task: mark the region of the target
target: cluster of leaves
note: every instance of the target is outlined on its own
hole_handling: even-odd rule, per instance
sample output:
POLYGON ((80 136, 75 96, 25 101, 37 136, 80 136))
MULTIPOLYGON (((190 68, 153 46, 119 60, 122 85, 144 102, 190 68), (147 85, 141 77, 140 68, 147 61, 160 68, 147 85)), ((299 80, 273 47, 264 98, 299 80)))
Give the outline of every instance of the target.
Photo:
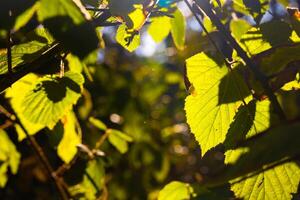
MULTIPOLYGON (((184 87, 177 71, 165 69, 157 62, 148 61, 148 70, 127 67, 146 64, 139 62, 134 64, 134 60, 121 59, 116 62, 115 57, 110 58, 109 53, 116 51, 108 48, 112 46, 110 39, 104 42, 103 36, 104 26, 117 26, 115 40, 129 51, 135 50, 140 42, 140 31, 145 24, 151 22, 148 31, 155 41, 161 42, 171 34, 176 48, 184 49, 185 20, 173 1, 164 2, 140 1, 127 1, 121 2, 114 0, 106 1, 44 0, 23 2, 18 0, 0 2, 1 18, 6 20, 0 26, 0 69, 1 95, 1 161, 0 186, 8 191, 11 187, 15 189, 14 180, 7 179, 20 169, 22 174, 32 158, 23 149, 24 141, 28 140, 30 144, 36 151, 41 162, 50 173, 44 174, 44 168, 37 167, 32 170, 33 177, 44 183, 53 178, 60 189, 47 198, 65 198, 86 199, 109 198, 126 199, 131 198, 144 199, 148 196, 157 196, 158 186, 165 181, 173 165, 178 162, 166 156, 172 143, 168 144, 172 134, 185 129, 185 125, 179 123, 183 121, 183 114, 173 101, 178 101, 177 92, 184 87), (165 136, 157 140, 149 135, 163 130, 165 136), (172 109, 174 119, 167 118, 159 123, 158 117, 163 118, 169 114, 172 109), (162 22, 167 26, 162 35, 158 32, 162 22), (130 189, 124 181, 140 186, 130 189), (101 52, 105 51, 105 60, 99 60, 101 52), (170 87, 175 94, 167 94, 170 87), (162 142, 167 144, 164 148, 159 147, 162 142), (141 171, 140 175, 136 176, 136 171, 141 171), (41 141, 37 141, 40 137, 44 137, 41 141), (153 111, 148 107, 157 108, 153 111), (122 156, 127 153, 126 159, 122 156), (164 104, 170 104, 169 108, 164 104), (146 92, 151 89, 152 93, 146 92), (170 95, 174 96, 172 101, 170 95), (174 129, 173 124, 177 124, 174 129)), ((126 52, 121 51, 120 56, 128 56, 126 52)), ((178 139, 173 140, 178 144, 178 139)))
MULTIPOLYGON (((216 3, 214 9, 218 17, 225 22, 234 38, 265 76, 272 92, 275 93, 286 116, 280 118, 274 109, 274 104, 266 95, 266 91, 249 65, 240 58, 241 51, 233 46, 224 49, 224 43, 216 43, 220 49, 217 56, 208 51, 204 51, 191 57, 186 60, 187 74, 190 84, 190 94, 186 99, 185 106, 187 121, 201 147, 201 153, 204 160, 213 155, 216 165, 220 159, 224 161, 223 167, 207 164, 202 167, 203 178, 201 186, 197 185, 193 190, 187 189, 193 185, 180 184, 173 181, 160 192, 161 199, 166 199, 165 194, 181 190, 187 199, 195 196, 220 199, 228 199, 228 195, 218 196, 221 192, 215 189, 223 185, 225 191, 230 183, 230 188, 234 193, 234 197, 244 199, 291 199, 298 189, 300 178, 299 174, 300 170, 297 159, 299 142, 298 138, 299 128, 299 32, 299 12, 297 8, 290 8, 277 12, 268 1, 241 1, 237 0, 230 3, 223 1, 216 3), (235 15, 231 18, 227 18, 229 14, 235 15), (218 154, 224 153, 223 157, 218 154)), ((208 34, 212 35, 219 31, 211 24, 208 34)), ((287 6, 288 1, 280 1, 275 7, 287 6)), ((206 4, 198 1, 200 7, 206 4)), ((207 21, 204 16, 204 23, 207 27, 207 21)))
POLYGON ((186 154, 179 142, 170 138, 171 133, 184 130, 180 108, 171 103, 181 98, 183 86, 177 72, 165 69, 158 62, 150 61, 141 64, 135 56, 128 56, 121 61, 121 56, 128 54, 112 48, 111 35, 126 51, 133 52, 139 47, 144 28, 157 44, 172 38, 175 48, 189 52, 193 45, 185 42, 186 20, 175 0, 33 0, 24 2, 19 0, 5 0, 0 3, 0 15, 3 20, 0 25, 0 66, 1 114, 0 144, 0 187, 5 187, 9 174, 17 174, 21 157, 17 146, 27 139, 37 153, 55 183, 62 198, 89 199, 156 199, 190 199, 194 198, 215 199, 239 198, 244 199, 292 199, 292 194, 297 192, 300 179, 300 169, 297 162, 299 151, 299 92, 300 12, 295 8, 286 8, 288 1, 269 2, 262 0, 249 1, 243 0, 222 0, 210 1, 204 0, 184 1, 198 20, 204 31, 196 33, 205 41, 210 41, 208 47, 203 46, 200 53, 186 59, 186 87, 190 93, 185 102, 186 119, 201 148, 201 153, 197 159, 201 160, 196 179, 200 183, 192 182, 186 183, 174 181, 167 185, 158 193, 157 186, 169 179, 173 167, 185 169, 181 164, 193 159, 170 157, 168 151, 173 144, 182 155, 186 154), (46 135, 47 148, 43 149, 35 140, 40 135, 46 135), (17 142, 11 142, 10 132, 17 133, 17 142), (47 157, 53 154, 56 161, 51 164, 47 157), (148 65, 152 67, 134 68, 129 65, 148 65), (285 115, 279 114, 276 99, 280 102, 279 107, 285 115), (99 68, 98 63, 102 58, 105 64, 99 68), (112 31, 105 26, 118 26, 112 31), (106 31, 110 31, 110 37, 104 37, 106 31), (163 133, 156 139, 156 132, 163 133), (270 93, 275 94, 275 99, 270 97, 270 93), (254 65, 259 70, 251 70, 254 65), (175 118, 164 119, 168 115, 175 118), (212 13, 216 18, 209 18, 212 13), (202 14, 201 8, 208 16, 202 14), (133 188, 127 185, 138 185, 133 188))

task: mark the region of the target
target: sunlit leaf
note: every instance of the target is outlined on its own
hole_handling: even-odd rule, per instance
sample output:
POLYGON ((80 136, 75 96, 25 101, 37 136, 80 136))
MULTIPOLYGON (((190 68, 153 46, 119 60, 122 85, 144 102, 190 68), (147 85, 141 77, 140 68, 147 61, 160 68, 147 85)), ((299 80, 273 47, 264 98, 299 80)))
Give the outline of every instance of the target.
POLYGON ((36 12, 39 7, 39 3, 37 1, 32 7, 27 9, 27 10, 17 17, 14 25, 14 31, 16 31, 22 27, 26 25, 36 12))
POLYGON ((65 163, 69 163, 77 153, 77 145, 81 143, 81 136, 77 134, 76 127, 76 121, 74 113, 70 112, 68 114, 63 117, 61 121, 63 125, 63 136, 57 148, 57 152, 59 156, 65 163))
POLYGON ((107 129, 107 126, 100 120, 93 117, 90 117, 89 120, 90 123, 97 128, 104 131, 107 129))
POLYGON ((170 25, 171 20, 170 17, 164 16, 160 17, 157 17, 152 19, 151 23, 148 28, 148 33, 150 34, 154 41, 158 43, 162 41, 169 35, 171 28, 171 23, 170 25))
POLYGON ((230 29, 232 33, 238 41, 251 27, 251 25, 246 20, 238 19, 236 20, 232 20, 230 23, 230 29))
POLYGON ((178 10, 176 10, 173 14, 174 18, 171 19, 171 34, 175 45, 178 49, 182 50, 184 49, 185 41, 185 34, 186 28, 185 19, 181 12, 178 10))
POLYGON ((5 186, 8 178, 7 175, 8 177, 9 170, 12 174, 16 174, 18 170, 20 160, 21 156, 17 150, 14 144, 12 143, 7 134, 4 130, 0 129, 0 139, 1 143, 0 148, 0 188, 5 186))
POLYGON ((126 49, 131 52, 135 50, 140 44, 140 37, 139 33, 132 32, 128 31, 127 25, 123 24, 119 26, 116 34, 116 38, 117 42, 123 46, 126 49))
POLYGON ((191 130, 194 134, 201 147, 203 156, 208 150, 224 141, 230 125, 237 110, 241 103, 241 100, 249 94, 246 86, 242 78, 236 70, 230 72, 224 63, 219 64, 203 53, 200 53, 186 60, 187 68, 187 75, 195 90, 186 99, 185 108, 187 121, 191 128, 191 130))
MULTIPOLYGON (((299 142, 298 137, 299 123, 292 123, 292 124, 280 126, 273 128, 259 136, 251 139, 245 143, 239 148, 235 150, 226 157, 226 163, 231 164, 221 176, 229 178, 237 177, 249 173, 265 169, 269 165, 280 161, 280 160, 295 156, 299 153, 299 142)), ((288 162, 267 170, 268 171, 261 172, 243 180, 233 184, 232 189, 235 193, 237 197, 245 199, 292 199, 292 193, 296 193, 300 179, 300 167, 295 163, 288 162)))
POLYGON ((66 72, 64 77, 61 78, 57 76, 48 76, 39 79, 35 85, 26 93, 22 102, 22 112, 25 118, 30 122, 46 126, 52 128, 65 113, 71 109, 81 95, 81 88, 84 80, 81 74, 70 72, 66 72))
POLYGON ((132 142, 132 138, 124 133, 120 131, 114 129, 110 129, 106 131, 109 131, 108 140, 116 149, 122 153, 126 153, 128 149, 128 142, 132 142))
MULTIPOLYGON (((10 99, 10 103, 15 112, 20 120, 20 121, 28 133, 28 134, 33 135, 43 128, 44 128, 44 125, 36 124, 31 122, 24 117, 23 112, 23 99, 25 98, 25 94, 31 90, 33 85, 35 84, 39 77, 31 73, 29 74, 13 84, 10 88, 6 90, 6 92, 5 96, 10 99)), ((20 141, 27 137, 21 127, 17 124, 15 124, 16 129, 18 134, 18 140, 20 141)))
MULTIPOLYGON (((252 100, 247 104, 240 107, 234 118, 234 120, 231 124, 227 134, 226 139, 224 142, 226 149, 230 149, 236 145, 240 142, 248 138, 266 130, 271 127, 271 123, 278 123, 278 119, 274 113, 271 108, 270 102, 269 100, 259 101, 252 100)), ((227 151, 226 154, 229 155, 232 151, 227 151)))
POLYGON ((173 181, 165 186, 159 193, 158 200, 170 200, 168 199, 177 200, 186 200, 191 198, 192 197, 193 189, 188 183, 185 183, 177 181, 173 181))
MULTIPOLYGON (((28 63, 39 57, 42 53, 44 51, 49 47, 44 43, 42 43, 38 41, 33 41, 22 44, 16 45, 12 47, 12 68, 14 68, 21 64, 28 63)), ((7 68, 7 58, 6 51, 4 50, 0 50, 0 74, 2 74, 7 73, 8 69, 7 68)))

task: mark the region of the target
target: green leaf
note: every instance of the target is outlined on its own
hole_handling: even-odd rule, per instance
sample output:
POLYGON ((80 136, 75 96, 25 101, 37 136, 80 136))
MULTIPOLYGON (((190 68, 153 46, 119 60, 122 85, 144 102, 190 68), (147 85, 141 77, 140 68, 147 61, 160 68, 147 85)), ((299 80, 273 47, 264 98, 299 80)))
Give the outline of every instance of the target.
POLYGON ((191 194, 193 193, 193 189, 189 184, 177 181, 173 181, 166 185, 159 193, 158 200, 171 200, 169 199, 176 200, 184 200, 191 199, 191 194))
POLYGON ((124 24, 123 24, 119 26, 116 35, 116 41, 126 49, 130 52, 133 52, 140 44, 140 37, 139 33, 133 32, 128 31, 127 28, 128 29, 126 25, 124 24))
POLYGON ((52 128, 65 113, 71 109, 81 95, 81 88, 84 81, 82 75, 77 73, 71 72, 67 72, 64 77, 61 78, 55 75, 53 76, 45 76, 44 78, 40 78, 30 91, 26 93, 22 102, 22 113, 27 120, 34 123, 46 126, 52 128))
MULTIPOLYGON (((42 43, 38 41, 31 41, 29 42, 13 46, 11 51, 12 55, 12 67, 13 69, 18 67, 18 65, 28 63, 38 58, 49 46, 44 43, 42 43)), ((7 57, 6 50, 0 50, 0 74, 4 74, 8 72, 7 65, 7 57)))
POLYGON ((87 175, 84 176, 83 184, 85 188, 90 189, 88 190, 92 191, 93 196, 96 197, 98 192, 102 189, 104 184, 105 184, 105 171, 104 164, 100 159, 96 159, 89 162, 87 167, 86 170, 86 174, 88 174, 89 176, 88 178, 87 175), (96 190, 94 185, 90 182, 93 181, 96 185, 98 189, 98 191, 96 190), (90 180, 91 179, 93 180, 90 180))
MULTIPOLYGON (((287 159, 295 156, 299 154, 299 134, 300 123, 298 122, 272 128, 266 132, 257 137, 251 138, 240 147, 230 154, 226 156, 226 161, 229 165, 226 170, 222 173, 221 177, 228 177, 223 181, 236 177, 260 170, 266 169, 270 164, 274 165, 283 159, 287 159)), ((300 167, 295 163, 289 162, 253 175, 249 178, 247 178, 232 185, 232 189, 238 198, 249 199, 292 199, 292 193, 296 193, 300 179, 300 167)), ((235 181, 241 178, 237 178, 235 181)))
POLYGON ((74 54, 78 56, 80 59, 84 59, 90 53, 97 49, 99 45, 99 41, 95 30, 90 21, 85 20, 91 18, 79 1, 75 1, 69 0, 40 0, 40 7, 38 11, 38 17, 40 21, 44 24, 53 36, 74 54))
POLYGON ((97 199, 97 198, 105 183, 105 172, 104 163, 102 160, 98 159, 94 159, 89 161, 85 170, 84 174, 83 179, 80 183, 73 186, 69 187, 72 196, 76 197, 80 197, 84 196, 84 198, 82 199, 91 200, 97 199))
POLYGON ((82 143, 81 142, 81 136, 77 133, 76 128, 76 118, 73 112, 70 112, 62 118, 63 130, 63 136, 59 144, 58 143, 57 151, 58 155, 65 163, 69 163, 73 159, 77 152, 77 145, 82 143))
MULTIPOLYGON (((231 124, 225 139, 224 143, 226 150, 230 149, 240 142, 248 138, 266 130, 271 126, 271 123, 278 123, 278 119, 275 115, 271 108, 270 102, 269 100, 259 101, 252 100, 247 104, 240 107, 234 118, 234 120, 231 124)), ((230 151, 227 151, 226 154, 230 154, 230 151)))
POLYGON ((291 199, 291 193, 296 193, 300 179, 300 169, 298 164, 290 162, 289 158, 294 158, 300 153, 299 146, 300 145, 299 134, 300 122, 289 122, 289 123, 271 128, 266 131, 252 137, 243 142, 234 150, 226 153, 226 157, 225 161, 227 165, 223 171, 219 172, 219 176, 216 174, 209 184, 221 184, 226 183, 229 179, 232 184, 232 189, 238 198, 249 199, 291 199))
POLYGON ((177 9, 173 14, 174 16, 175 17, 171 19, 171 34, 175 45, 179 50, 183 50, 184 49, 185 41, 185 27, 186 29, 185 19, 181 12, 177 9))
MULTIPOLYGON (((20 121, 28 133, 29 135, 33 135, 45 127, 42 125, 33 123, 26 119, 23 114, 23 99, 25 98, 25 94, 29 92, 38 79, 38 76, 34 74, 30 73, 22 78, 18 81, 14 83, 11 87, 6 90, 5 97, 9 99, 12 107, 14 111, 17 115, 20 121)), ((17 124, 15 124, 16 129, 18 134, 18 140, 20 141, 26 138, 26 136, 22 128, 17 124)))
POLYGON ((231 20, 230 25, 230 29, 232 33, 238 41, 239 40, 240 40, 243 34, 244 35, 251 27, 251 25, 246 20, 240 19, 236 19, 238 20, 231 20))
POLYGON ((241 37, 241 43, 243 48, 247 51, 249 55, 254 55, 266 50, 267 50, 272 47, 271 46, 267 41, 263 40, 263 38, 262 34, 258 28, 253 27, 245 34, 241 37))
POLYGON ((281 165, 274 168, 266 171, 247 179, 240 182, 232 185, 231 188, 234 192, 237 198, 248 200, 257 200, 255 199, 266 200, 283 199, 285 200, 292 199, 292 193, 296 193, 300 179, 300 171, 298 166, 294 163, 287 163, 282 165, 281 165))
POLYGON ((93 117, 90 117, 89 120, 90 123, 97 128, 103 131, 105 131, 107 128, 107 126, 100 120, 93 117))
POLYGON ((187 68, 187 75, 194 89, 191 95, 186 98, 185 108, 187 120, 190 127, 201 147, 203 156, 208 150, 224 141, 229 127, 238 108, 241 104, 241 100, 246 97, 249 93, 248 89, 238 71, 234 70, 230 72, 224 63, 218 63, 213 60, 204 53, 200 53, 186 60, 187 68))
POLYGON ((18 30, 27 24, 34 15, 38 9, 39 7, 39 2, 36 2, 34 5, 26 10, 21 14, 17 17, 14 25, 14 31, 17 31, 18 30))
POLYGON ((280 71, 287 67, 289 63, 293 62, 298 60, 300 55, 300 43, 295 43, 297 44, 287 45, 283 45, 269 49, 269 50, 262 52, 253 58, 257 62, 258 62, 261 69, 266 75, 271 76, 278 73, 280 71))
POLYGON ((151 23, 148 28, 148 32, 155 42, 158 43, 162 42, 169 34, 171 29, 171 21, 170 17, 164 16, 160 17, 157 17, 152 19, 151 23))
POLYGON ((128 142, 132 142, 133 141, 131 137, 120 131, 114 129, 110 129, 106 131, 110 132, 108 134, 108 140, 121 154, 126 153, 128 149, 128 142))
POLYGON ((4 130, 0 129, 0 188, 5 186, 8 178, 8 174, 7 174, 9 169, 12 174, 16 174, 18 170, 19 165, 21 156, 17 150, 14 144, 12 143, 7 134, 4 130))

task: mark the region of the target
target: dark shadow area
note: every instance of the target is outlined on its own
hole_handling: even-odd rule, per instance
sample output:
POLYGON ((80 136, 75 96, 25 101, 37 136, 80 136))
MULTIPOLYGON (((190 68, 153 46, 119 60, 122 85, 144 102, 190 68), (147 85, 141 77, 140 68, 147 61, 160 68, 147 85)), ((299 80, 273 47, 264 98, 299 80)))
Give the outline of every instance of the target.
POLYGON ((230 188, 230 184, 228 183, 221 186, 208 188, 202 188, 200 185, 197 189, 197 186, 195 187, 194 188, 198 194, 202 194, 198 197, 192 198, 192 200, 203 200, 201 199, 208 200, 226 200, 233 199, 238 200, 234 195, 230 188))
POLYGON ((263 35, 263 39, 268 42, 273 46, 276 46, 282 44, 286 44, 291 43, 290 39, 288 38, 291 36, 292 32, 292 30, 289 24, 283 21, 279 20, 274 20, 269 22, 261 24, 260 27, 261 32, 263 35), (278 31, 273 31, 276 30, 278 31))
POLYGON ((0 29, 10 29, 14 25, 15 21, 20 14, 24 12, 28 9, 33 6, 36 1, 34 0, 25 0, 27 1, 19 0, 2 0, 4 1, 0 1, 0 17, 1 21, 0 25, 0 29), (12 14, 12 16, 9 15, 10 11, 12 14))
POLYGON ((51 18, 44 20, 43 24, 47 27, 53 36, 60 42, 69 50, 76 55, 81 59, 85 58, 87 55, 98 48, 99 40, 97 36, 94 28, 91 23, 85 22, 79 25, 74 24, 73 20, 69 17, 65 16, 60 16, 58 17, 51 18))
POLYGON ((250 91, 247 86, 242 75, 242 71, 239 69, 242 67, 236 67, 224 76, 221 80, 219 86, 219 94, 218 103, 219 105, 239 101, 250 95, 250 91))
POLYGON ((296 122, 291 122, 284 125, 277 126, 251 138, 239 144, 239 148, 247 148, 248 150, 243 152, 241 156, 237 160, 235 163, 227 165, 224 171, 222 171, 216 179, 211 179, 211 182, 225 182, 232 179, 252 173, 256 174, 264 170, 266 170, 275 166, 292 160, 298 157, 300 152, 299 148, 300 144, 300 136, 299 132, 300 126, 300 121, 296 122))
POLYGON ((255 116, 256 106, 256 102, 257 101, 253 100, 246 105, 242 105, 239 109, 234 118, 234 120, 231 124, 225 139, 224 144, 226 150, 232 149, 236 147, 238 143, 246 139, 246 136, 249 131, 253 125, 255 116))
POLYGON ((80 93, 81 90, 79 85, 71 79, 67 77, 63 77, 61 78, 56 78, 52 80, 47 80, 43 81, 39 84, 37 86, 34 90, 35 93, 41 91, 39 90, 44 90, 47 95, 48 99, 56 103, 60 101, 64 98, 66 97, 67 89, 68 88, 74 92, 79 93, 80 93))

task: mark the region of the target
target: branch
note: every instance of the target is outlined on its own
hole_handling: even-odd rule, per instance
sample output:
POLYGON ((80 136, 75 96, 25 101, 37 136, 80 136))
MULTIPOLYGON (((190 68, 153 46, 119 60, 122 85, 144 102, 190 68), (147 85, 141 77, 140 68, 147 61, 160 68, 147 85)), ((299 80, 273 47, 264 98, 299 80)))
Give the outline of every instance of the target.
POLYGON ((194 0, 204 12, 211 20, 218 29, 218 30, 222 32, 222 35, 236 51, 239 56, 243 59, 246 64, 252 71, 258 80, 261 84, 270 100, 275 111, 282 120, 286 119, 285 115, 279 103, 268 82, 268 78, 260 71, 258 66, 256 65, 242 48, 233 37, 231 34, 222 23, 215 13, 214 13, 212 5, 210 4, 208 0, 194 0))
POLYGON ((35 60, 29 63, 22 64, 15 67, 15 71, 12 77, 9 73, 7 74, 1 74, 0 77, 0 93, 9 87, 15 82, 27 74, 39 68, 50 59, 63 50, 62 44, 56 43, 44 52, 43 52, 41 56, 35 60))

